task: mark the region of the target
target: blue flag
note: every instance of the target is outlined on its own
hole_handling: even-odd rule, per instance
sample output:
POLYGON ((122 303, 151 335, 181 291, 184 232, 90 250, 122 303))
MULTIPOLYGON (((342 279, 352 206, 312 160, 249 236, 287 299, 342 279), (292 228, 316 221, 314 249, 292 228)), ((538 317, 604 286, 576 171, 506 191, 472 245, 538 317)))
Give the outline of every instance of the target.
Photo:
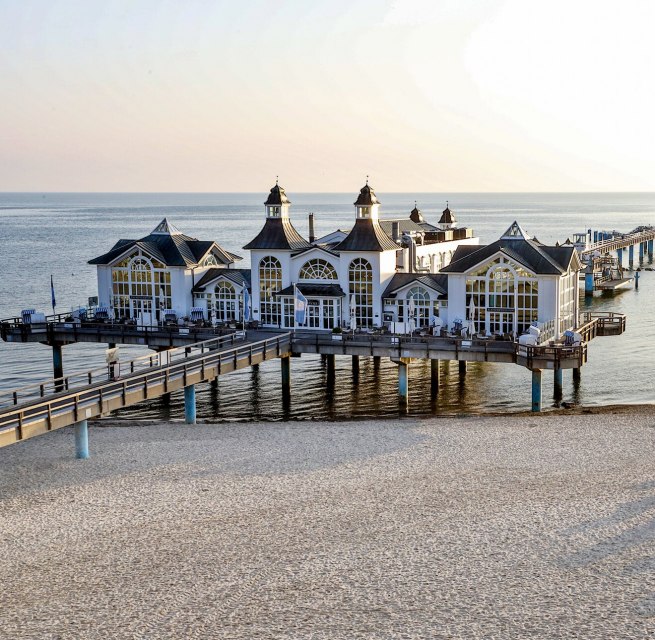
POLYGON ((307 300, 297 287, 294 287, 294 298, 295 320, 298 325, 303 325, 305 322, 307 306, 307 300))
POLYGON ((250 306, 251 304, 250 299, 250 295, 247 289, 244 286, 244 305, 243 318, 244 322, 250 322, 251 312, 250 306))
POLYGON ((53 276, 51 274, 51 300, 53 311, 54 314, 55 312, 56 300, 53 280, 53 276))

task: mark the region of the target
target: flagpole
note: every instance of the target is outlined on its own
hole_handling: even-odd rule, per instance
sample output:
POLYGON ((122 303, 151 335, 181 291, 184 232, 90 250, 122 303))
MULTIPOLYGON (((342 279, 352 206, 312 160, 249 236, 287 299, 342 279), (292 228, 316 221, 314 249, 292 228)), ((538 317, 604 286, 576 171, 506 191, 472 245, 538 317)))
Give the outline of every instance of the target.
POLYGON ((56 312, 55 313, 56 302, 54 288, 53 276, 51 273, 51 300, 53 312, 53 316, 56 312))
POLYGON ((295 283, 294 282, 293 289, 293 334, 295 338, 295 334, 297 323, 296 307, 297 295, 297 287, 295 283))

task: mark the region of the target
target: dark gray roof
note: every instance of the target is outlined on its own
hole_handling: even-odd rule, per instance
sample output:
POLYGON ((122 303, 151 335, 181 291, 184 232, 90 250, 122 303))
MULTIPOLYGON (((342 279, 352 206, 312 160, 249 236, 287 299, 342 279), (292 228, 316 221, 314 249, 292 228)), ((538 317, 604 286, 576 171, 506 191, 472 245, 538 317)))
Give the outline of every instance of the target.
POLYGON ((264 205, 274 205, 291 204, 291 203, 286 194, 284 189, 276 183, 276 185, 271 189, 267 199, 264 205))
POLYGON ((570 267, 580 269, 580 263, 577 252, 573 246, 561 247, 546 246, 528 239, 518 238, 514 239, 502 238, 492 244, 480 246, 476 245, 461 245, 456 249, 451 263, 440 271, 444 273, 463 273, 487 260, 500 251, 513 260, 521 264, 533 273, 545 275, 560 275, 567 272, 570 267))
POLYGON ((380 204, 380 203, 372 187, 367 182, 365 186, 361 189, 357 199, 354 204, 362 206, 380 204))
POLYGON ((419 207, 415 206, 410 213, 410 218, 413 222, 417 223, 421 223, 425 221, 424 220, 422 213, 418 208, 419 207))
POLYGON ((385 219, 379 220, 379 225, 388 236, 392 238, 392 231, 393 223, 396 222, 399 224, 399 233, 415 231, 416 232, 423 232, 424 230, 423 226, 408 218, 403 218, 401 219, 385 219))
MULTIPOLYGON (((344 297, 345 294, 341 287, 337 284, 326 284, 300 283, 296 286, 304 296, 312 297, 310 296, 336 297, 344 297)), ((294 287, 291 285, 274 294, 276 295, 281 296, 294 296, 294 287)))
POLYGON ((335 245, 335 243, 330 244, 320 243, 312 243, 311 246, 302 249, 298 251, 293 253, 294 257, 301 255, 310 251, 314 249, 318 249, 323 251, 329 254, 335 256, 339 256, 338 252, 334 251, 333 248, 335 245))
POLYGON ((383 298, 395 297, 397 291, 402 288, 412 283, 420 284, 436 291, 442 295, 447 295, 447 275, 439 273, 437 274, 427 273, 396 273, 383 294, 383 298))
POLYGON ((368 218, 359 218, 346 238, 334 247, 334 250, 338 252, 345 251, 375 251, 398 250, 399 247, 382 228, 380 224, 368 218))
POLYGON ((295 229, 288 218, 267 218, 264 226, 258 235, 243 248, 248 250, 259 249, 298 250, 312 246, 309 242, 302 237, 295 229))
POLYGON ((456 223, 455 217, 452 213, 448 206, 442 213, 442 215, 439 221, 439 224, 452 224, 456 223))
POLYGON ((210 268, 194 286, 192 290, 196 292, 204 291, 206 286, 213 281, 219 278, 224 278, 232 281, 240 286, 245 286, 250 289, 251 279, 251 269, 245 269, 210 268))
POLYGON ((155 229, 152 233, 138 240, 128 239, 121 239, 106 253, 87 262, 91 264, 102 265, 109 264, 131 248, 138 247, 153 258, 169 266, 179 266, 192 267, 197 266, 202 258, 211 250, 219 261, 226 265, 233 263, 242 258, 228 252, 212 241, 201 241, 181 233, 164 219, 155 229))

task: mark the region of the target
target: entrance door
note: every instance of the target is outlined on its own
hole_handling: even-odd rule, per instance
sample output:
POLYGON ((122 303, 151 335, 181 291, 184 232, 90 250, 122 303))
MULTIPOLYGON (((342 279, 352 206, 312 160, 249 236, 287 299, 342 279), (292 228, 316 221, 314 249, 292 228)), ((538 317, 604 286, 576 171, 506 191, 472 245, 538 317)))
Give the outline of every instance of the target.
POLYGON ((153 304, 151 299, 138 299, 131 301, 132 318, 136 318, 138 326, 151 326, 153 323, 153 304))
POLYGON ((306 326, 310 328, 321 328, 321 305, 319 300, 315 299, 307 299, 307 309, 306 326))
POLYGON ((488 311, 489 327, 489 332, 492 334, 508 334, 514 331, 514 319, 515 315, 514 312, 502 311, 488 311))

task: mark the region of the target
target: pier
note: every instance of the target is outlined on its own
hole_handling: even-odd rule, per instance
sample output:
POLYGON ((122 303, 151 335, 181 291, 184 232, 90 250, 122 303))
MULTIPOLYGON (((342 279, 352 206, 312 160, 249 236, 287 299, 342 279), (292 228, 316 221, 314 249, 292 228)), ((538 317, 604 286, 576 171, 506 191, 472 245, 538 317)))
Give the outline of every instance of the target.
POLYGON ((647 256, 649 262, 652 263, 655 237, 655 227, 641 227, 627 235, 614 232, 596 231, 588 230, 587 234, 576 234, 574 243, 586 265, 584 272, 584 295, 593 295, 594 291, 609 292, 615 292, 633 286, 638 287, 638 273, 634 277, 625 275, 624 266, 624 252, 628 252, 628 268, 632 270, 635 264, 635 247, 637 247, 639 264, 643 264, 647 256))
MULTIPOLYGON (((83 459, 89 455, 87 421, 112 411, 184 389, 186 423, 192 424, 196 421, 195 384, 214 381, 221 375, 275 358, 281 359, 281 393, 287 400, 291 393, 291 355, 314 354, 325 356, 334 376, 334 358, 341 355, 352 358, 354 379, 356 383, 360 357, 389 358, 398 364, 399 407, 407 408, 410 382, 409 370, 412 362, 419 359, 431 360, 431 384, 438 393, 438 361, 458 361, 460 376, 465 377, 467 362, 488 362, 520 365, 532 371, 532 411, 542 411, 542 371, 554 371, 553 385, 561 390, 563 369, 571 369, 576 378, 587 361, 587 343, 596 337, 619 335, 625 331, 626 319, 622 313, 589 313, 582 314, 577 332, 581 339, 576 345, 554 340, 541 345, 520 344, 516 341, 444 336, 417 335, 405 336, 374 333, 333 334, 319 331, 277 332, 256 330, 237 332, 166 350, 122 363, 66 376, 59 376, 25 387, 0 394, 0 448, 65 426, 76 425, 76 456, 83 459)), ((14 320, 3 324, 2 337, 6 340, 19 333, 23 342, 48 340, 48 335, 58 341, 52 346, 55 352, 60 341, 73 343, 75 332, 89 342, 92 335, 98 343, 108 343, 117 330, 111 326, 99 327, 80 333, 80 327, 49 326, 44 333, 21 329, 14 320)), ((160 338, 155 330, 147 335, 153 339, 152 348, 157 348, 160 338)))

